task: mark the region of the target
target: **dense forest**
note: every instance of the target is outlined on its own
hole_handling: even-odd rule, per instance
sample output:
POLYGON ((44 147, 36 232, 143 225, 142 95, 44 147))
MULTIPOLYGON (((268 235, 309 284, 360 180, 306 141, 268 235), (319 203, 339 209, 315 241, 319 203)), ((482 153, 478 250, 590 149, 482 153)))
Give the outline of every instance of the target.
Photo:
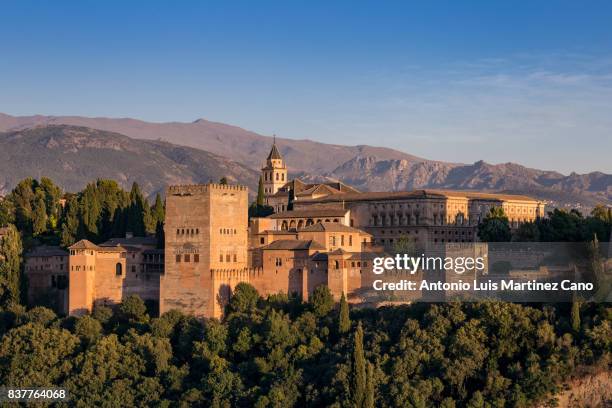
POLYGON ((142 300, 133 296, 114 309, 99 307, 90 316, 59 318, 51 310, 39 307, 27 311, 16 304, 4 308, 0 320, 0 383, 15 386, 57 386, 67 388, 76 406, 124 406, 281 407, 304 406, 363 407, 525 407, 537 402, 552 405, 551 396, 560 389, 561 381, 579 372, 609 369, 612 334, 612 309, 604 304, 521 305, 495 302, 438 304, 422 304, 351 311, 345 301, 336 308, 328 290, 322 285, 308 303, 281 294, 263 300, 249 284, 239 284, 228 306, 225 320, 199 320, 174 311, 151 319, 142 300))
MULTIPOLYGON (((24 180, 0 203, 0 224, 6 225, 0 244, 0 384, 22 387, 66 387, 71 397, 70 406, 123 406, 281 407, 304 406, 365 407, 527 407, 536 403, 554 406, 553 395, 561 390, 563 380, 590 372, 609 371, 612 346, 612 310, 609 303, 517 304, 494 302, 431 304, 425 303, 365 310, 349 306, 344 299, 336 305, 327 287, 321 285, 306 303, 297 297, 280 294, 263 299, 250 284, 239 284, 230 300, 223 320, 199 319, 173 311, 158 317, 149 312, 140 297, 129 297, 114 308, 100 307, 80 318, 59 316, 45 307, 25 308, 22 302, 24 287, 22 275, 24 249, 43 242, 67 245, 82 237, 97 242, 132 231, 137 235, 159 233, 163 224, 163 203, 160 197, 150 206, 135 184, 128 193, 112 181, 98 180, 76 194, 64 194, 50 179, 24 180)), ((479 227, 479 235, 486 240, 518 240, 589 241, 595 236, 607 241, 611 222, 609 209, 598 207, 588 216, 556 209, 545 218, 511 233, 503 213, 492 212, 479 227)))

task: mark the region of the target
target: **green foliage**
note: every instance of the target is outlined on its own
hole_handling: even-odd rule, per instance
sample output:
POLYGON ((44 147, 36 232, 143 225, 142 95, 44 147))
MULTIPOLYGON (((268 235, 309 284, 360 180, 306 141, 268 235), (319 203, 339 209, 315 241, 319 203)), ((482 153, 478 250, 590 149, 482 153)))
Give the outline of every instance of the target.
POLYGON ((3 334, 0 340, 0 383, 21 386, 65 387, 80 406, 244 406, 287 407, 315 406, 360 407, 489 407, 530 406, 547 403, 562 381, 586 364, 609 364, 612 345, 611 309, 604 304, 583 303, 581 307, 581 327, 579 337, 571 330, 571 305, 529 306, 498 302, 437 304, 421 304, 353 311, 354 331, 352 336, 329 336, 338 325, 337 315, 332 313, 315 314, 310 307, 296 308, 287 295, 261 299, 251 287, 244 285, 235 291, 236 300, 225 320, 208 319, 202 320, 172 310, 155 319, 148 319, 142 300, 130 297, 115 309, 98 306, 90 317, 58 319, 49 309, 37 308, 27 311, 14 306, 2 313, 3 334))
POLYGON ((250 204, 248 211, 249 218, 261 217, 265 217, 274 213, 274 211, 273 207, 265 205, 260 205, 256 203, 258 202, 254 202, 250 204))
POLYGON ((15 226, 9 225, 3 238, 0 237, 0 309, 8 307, 12 304, 18 304, 20 299, 22 266, 23 261, 22 256, 23 250, 21 237, 15 226))
POLYGON ((341 334, 345 334, 350 330, 351 324, 349 310, 349 306, 344 293, 342 295, 340 302, 339 312, 338 331, 341 334))
POLYGON ((256 202, 256 206, 259 207, 263 207, 265 203, 265 196, 263 183, 263 179, 260 175, 258 183, 258 189, 256 202))
POLYGON ((243 282, 236 285, 234 292, 227 307, 227 313, 243 313, 248 314, 255 311, 259 299, 259 295, 256 289, 252 285, 243 282))
POLYGON ((316 287, 309 299, 309 302, 314 313, 319 317, 327 315, 333 308, 335 303, 333 297, 329 288, 325 285, 320 285, 316 287))
POLYGON ((580 333, 581 326, 580 309, 580 300, 576 299, 575 298, 572 302, 571 309, 571 322, 572 330, 576 333, 580 333))
POLYGON ((220 178, 219 183, 221 185, 228 185, 228 181, 226 177, 225 176, 220 178))
POLYGON ((351 398, 354 407, 360 408, 363 407, 366 399, 367 375, 366 362, 364 354, 363 338, 364 334, 361 322, 359 322, 354 335, 353 346, 352 371, 352 377, 351 398))
POLYGON ((508 219, 504 212, 503 208, 499 207, 492 207, 484 219, 478 226, 478 235, 481 240, 485 242, 507 242, 511 240, 511 232, 508 219))

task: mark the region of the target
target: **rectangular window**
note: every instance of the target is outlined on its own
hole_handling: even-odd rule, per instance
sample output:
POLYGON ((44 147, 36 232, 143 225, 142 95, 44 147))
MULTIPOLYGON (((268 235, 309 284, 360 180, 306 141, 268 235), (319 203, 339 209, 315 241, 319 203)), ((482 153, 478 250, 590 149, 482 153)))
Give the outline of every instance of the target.
POLYGON ((223 254, 221 253, 219 257, 219 262, 223 262, 223 254))
POLYGON ((349 235, 349 246, 352 246, 352 235, 349 235))
POLYGON ((194 261, 195 263, 199 263, 199 254, 194 254, 194 261))
POLYGON ((184 257, 184 262, 190 262, 190 256, 189 254, 185 254, 184 257))
POLYGON ((341 235, 341 246, 344 246, 344 235, 341 235))
POLYGON ((179 263, 181 262, 181 255, 179 254, 180 255, 176 255, 176 262, 179 263))

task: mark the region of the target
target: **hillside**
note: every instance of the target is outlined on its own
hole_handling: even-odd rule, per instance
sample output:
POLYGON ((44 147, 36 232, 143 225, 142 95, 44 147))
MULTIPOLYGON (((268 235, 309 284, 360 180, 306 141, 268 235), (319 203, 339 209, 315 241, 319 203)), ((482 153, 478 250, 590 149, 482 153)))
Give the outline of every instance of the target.
POLYGON ((258 173, 243 165, 211 153, 196 149, 159 141, 137 140, 115 133, 81 127, 58 125, 0 133, 0 195, 6 194, 22 178, 48 176, 69 192, 80 190, 87 182, 100 178, 116 179, 123 187, 129 188, 133 181, 138 182, 145 193, 152 194, 161 190, 168 184, 215 182, 225 175, 230 183, 240 183, 249 186, 252 192, 257 188, 258 173))
MULTIPOLYGON (((292 175, 296 175, 310 180, 339 179, 364 191, 397 190, 407 190, 415 188, 438 188, 478 190, 525 194, 549 201, 553 206, 580 207, 587 209, 599 203, 612 205, 612 175, 596 172, 581 175, 574 173, 567 176, 556 172, 528 168, 514 163, 492 164, 481 161, 471 164, 451 163, 429 160, 391 149, 368 146, 343 146, 304 140, 278 139, 277 143, 292 175)), ((190 123, 171 122, 167 123, 153 123, 133 119, 91 118, 72 116, 29 116, 19 117, 0 114, 0 131, 18 131, 42 126, 64 124, 80 126, 112 132, 143 140, 131 142, 146 145, 183 147, 184 151, 199 157, 214 158, 218 161, 226 164, 232 161, 243 164, 235 168, 243 175, 248 168, 251 188, 255 186, 258 172, 269 150, 273 139, 233 126, 201 119, 190 123)), ((186 176, 188 180, 216 179, 216 175, 225 173, 232 174, 226 170, 212 171, 217 167, 209 160, 210 167, 200 168, 195 158, 190 168, 187 162, 182 162, 181 172, 193 173, 186 176)), ((168 172, 180 178, 180 174, 169 168, 168 172)))
POLYGON ((427 161, 393 160, 380 160, 374 157, 356 157, 325 175, 330 178, 338 178, 358 188, 377 191, 392 190, 396 191, 426 188, 491 191, 531 195, 554 203, 561 206, 582 207, 591 207, 599 203, 612 204, 612 175, 597 172, 581 175, 574 173, 568 176, 555 172, 532 169, 513 163, 505 163, 495 165, 480 161, 470 165, 464 165, 427 161))
MULTIPOLYGON (((254 169, 260 169, 272 143, 272 137, 262 135, 234 126, 200 119, 190 123, 173 122, 163 123, 154 123, 128 118, 92 118, 72 116, 44 116, 40 115, 17 117, 0 113, 0 131, 18 130, 38 126, 63 124, 86 127, 119 133, 133 138, 153 140, 163 140, 176 144, 205 150, 212 153, 232 159, 254 169)), ((374 156, 382 160, 399 159, 423 161, 423 159, 391 149, 368 146, 345 146, 321 143, 308 140, 298 140, 277 138, 277 144, 283 155, 291 172, 304 172, 314 174, 320 174, 332 171, 345 162, 357 156, 374 156)))

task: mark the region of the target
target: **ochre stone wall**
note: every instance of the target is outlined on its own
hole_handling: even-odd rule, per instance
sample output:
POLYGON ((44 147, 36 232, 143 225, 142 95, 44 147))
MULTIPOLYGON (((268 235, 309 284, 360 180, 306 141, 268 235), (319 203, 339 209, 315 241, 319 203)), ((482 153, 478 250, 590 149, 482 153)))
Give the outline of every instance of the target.
POLYGON ((165 247, 165 272, 160 281, 160 313, 175 309, 198 316, 213 316, 216 310, 215 299, 211 269, 244 269, 247 265, 248 192, 247 187, 209 184, 207 185, 173 186, 168 188, 166 196, 165 247))

